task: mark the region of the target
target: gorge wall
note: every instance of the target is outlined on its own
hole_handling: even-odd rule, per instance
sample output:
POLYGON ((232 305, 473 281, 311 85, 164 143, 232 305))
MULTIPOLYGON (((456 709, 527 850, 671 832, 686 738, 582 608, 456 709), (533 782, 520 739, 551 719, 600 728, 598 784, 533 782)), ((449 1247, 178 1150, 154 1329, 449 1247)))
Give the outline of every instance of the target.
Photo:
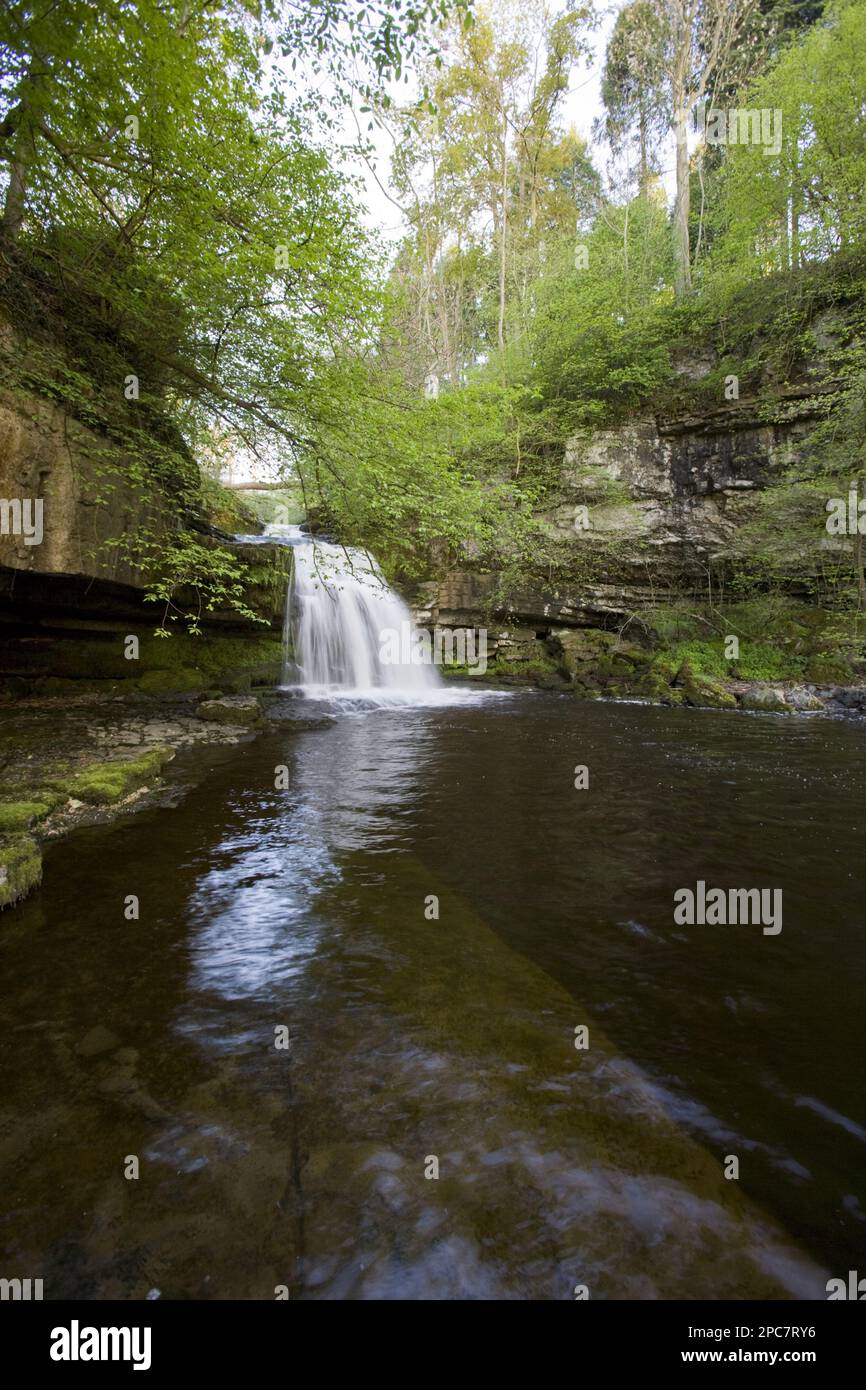
POLYGON ((645 680, 654 651, 692 639, 710 638, 723 608, 738 621, 731 630, 765 645, 775 642, 795 657, 790 674, 818 683, 855 678, 863 670, 864 633, 856 617, 845 623, 824 604, 819 577, 826 562, 843 560, 851 542, 827 535, 823 498, 815 497, 813 530, 790 536, 780 520, 776 549, 789 568, 783 594, 747 596, 737 581, 750 557, 749 529, 763 504, 784 499, 788 469, 797 464, 806 440, 824 414, 833 382, 800 383, 778 392, 668 416, 654 413, 565 442, 556 486, 540 518, 556 559, 546 572, 515 578, 466 562, 418 590, 416 620, 449 628, 486 627, 491 659, 514 675, 534 669, 543 683, 546 670, 597 687, 601 661, 619 694, 629 692, 628 676, 639 676, 636 693, 658 694, 659 680, 645 680))
MULTIPOLYGON (((257 679, 275 679, 280 669, 280 630, 286 583, 285 556, 275 548, 230 546, 233 555, 245 565, 244 601, 260 621, 245 618, 227 604, 201 614, 205 641, 187 636, 182 623, 170 640, 153 638, 164 607, 146 599, 155 577, 137 540, 146 536, 163 543, 184 530, 206 549, 228 544, 203 515, 185 514, 155 476, 145 487, 113 447, 108 465, 109 439, 60 402, 13 384, 7 371, 0 383, 0 695, 54 694, 85 689, 164 692, 192 690, 211 685, 243 689, 257 679), (134 662, 126 658, 125 638, 136 635, 141 654, 134 662)), ((0 325, 0 364, 27 350, 7 325, 0 325)), ((195 611, 195 595, 178 592, 178 603, 195 611)))

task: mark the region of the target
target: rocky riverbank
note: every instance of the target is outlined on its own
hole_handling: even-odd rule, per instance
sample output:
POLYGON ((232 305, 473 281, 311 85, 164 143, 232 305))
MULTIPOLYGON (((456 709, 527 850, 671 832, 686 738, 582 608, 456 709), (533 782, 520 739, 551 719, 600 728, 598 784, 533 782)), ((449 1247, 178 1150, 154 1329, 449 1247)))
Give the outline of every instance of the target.
POLYGON ((591 628, 573 628, 525 633, 519 630, 498 628, 486 634, 486 661, 472 666, 445 666, 445 674, 451 679, 569 691, 582 699, 614 698, 672 705, 779 713, 866 713, 866 681, 862 674, 863 662, 847 663, 821 652, 804 660, 799 651, 789 652, 784 642, 743 644, 743 655, 727 659, 722 655, 726 640, 674 642, 629 639, 625 634, 591 628))
POLYGON ((622 699, 658 704, 782 714, 866 714, 866 685, 820 686, 787 681, 766 682, 737 680, 719 680, 696 672, 686 664, 667 679, 647 679, 622 682, 575 680, 561 670, 544 665, 528 665, 523 668, 495 666, 482 673, 459 669, 446 672, 451 680, 510 686, 533 686, 543 689, 566 691, 581 699, 622 699))
POLYGON ((91 694, 77 697, 23 699, 0 709, 0 908, 13 905, 40 883, 42 866, 41 845, 80 827, 128 814, 162 798, 168 804, 204 774, 207 759, 185 757, 182 779, 168 786, 164 769, 180 754, 248 741, 275 720, 299 729, 328 725, 331 720, 298 718, 271 692, 262 696, 221 696, 203 701, 197 698, 137 702, 123 697, 107 700, 91 694))

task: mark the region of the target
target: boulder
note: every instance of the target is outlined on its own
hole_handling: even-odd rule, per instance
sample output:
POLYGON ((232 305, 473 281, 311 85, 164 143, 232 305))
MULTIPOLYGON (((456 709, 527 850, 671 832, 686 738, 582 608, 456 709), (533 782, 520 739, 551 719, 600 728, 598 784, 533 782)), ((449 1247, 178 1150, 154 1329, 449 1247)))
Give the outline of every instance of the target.
POLYGON ((737 702, 735 696, 724 688, 720 682, 708 676, 696 673, 689 663, 684 663, 677 676, 677 682, 688 704, 697 707, 725 709, 736 707, 737 702))
POLYGON ((197 717, 207 721, 239 727, 251 727, 259 725, 262 721, 262 711, 257 699, 251 696, 225 696, 220 698, 204 701, 196 710, 197 717))
POLYGON ((836 703, 847 709, 862 711, 866 711, 866 687, 838 686, 832 689, 831 698, 836 703))
POLYGON ((818 711, 824 709, 824 703, 814 693, 802 686, 790 688, 786 693, 785 697, 789 705, 796 710, 805 712, 818 711))
POLYGON ((786 699, 784 691, 780 688, 767 686, 756 686, 748 689, 742 694, 740 703, 743 709, 768 712, 791 712, 792 706, 786 699))

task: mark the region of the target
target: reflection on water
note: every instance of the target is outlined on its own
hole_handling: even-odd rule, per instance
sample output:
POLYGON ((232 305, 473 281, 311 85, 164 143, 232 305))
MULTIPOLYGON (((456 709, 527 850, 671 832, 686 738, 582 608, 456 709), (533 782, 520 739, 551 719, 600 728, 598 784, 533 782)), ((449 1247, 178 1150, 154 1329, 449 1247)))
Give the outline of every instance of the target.
POLYGON ((862 991, 866 962, 857 874, 866 761, 859 725, 826 720, 794 723, 628 706, 587 706, 540 694, 486 698, 472 696, 415 709, 350 707, 327 729, 269 734, 231 753, 179 807, 80 833, 48 854, 44 892, 4 919, 3 1184, 3 1272, 44 1278, 47 1297, 270 1298, 281 1283, 296 1297, 569 1298, 580 1283, 595 1297, 823 1297, 826 1278, 855 1266, 863 1228, 862 991), (777 939, 752 928, 684 928, 673 925, 672 893, 698 880, 784 888, 786 925, 777 939), (140 896, 141 921, 124 921, 123 898, 140 896), (577 763, 590 766, 590 790, 573 790, 577 763), (740 1182, 724 1180, 726 1155, 740 1156, 740 1182), (590 1051, 574 1049, 576 1026, 590 1027, 590 1051), (142 1162, 138 1182, 122 1175, 129 1154, 142 1162), (279 765, 289 767, 289 789, 274 789, 279 765))

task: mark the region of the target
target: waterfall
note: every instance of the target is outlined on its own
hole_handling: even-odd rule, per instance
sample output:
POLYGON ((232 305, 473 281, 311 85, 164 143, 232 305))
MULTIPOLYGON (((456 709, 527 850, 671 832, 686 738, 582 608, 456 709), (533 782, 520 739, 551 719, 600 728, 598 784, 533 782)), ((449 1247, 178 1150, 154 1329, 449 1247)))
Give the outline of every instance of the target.
POLYGON ((284 684, 300 684, 310 695, 420 693, 437 689, 442 681, 431 662, 416 659, 421 653, 414 639, 416 632, 408 606, 389 588, 373 560, 364 552, 308 537, 297 527, 274 528, 293 549, 293 571, 289 586, 284 627, 285 668, 284 684))

